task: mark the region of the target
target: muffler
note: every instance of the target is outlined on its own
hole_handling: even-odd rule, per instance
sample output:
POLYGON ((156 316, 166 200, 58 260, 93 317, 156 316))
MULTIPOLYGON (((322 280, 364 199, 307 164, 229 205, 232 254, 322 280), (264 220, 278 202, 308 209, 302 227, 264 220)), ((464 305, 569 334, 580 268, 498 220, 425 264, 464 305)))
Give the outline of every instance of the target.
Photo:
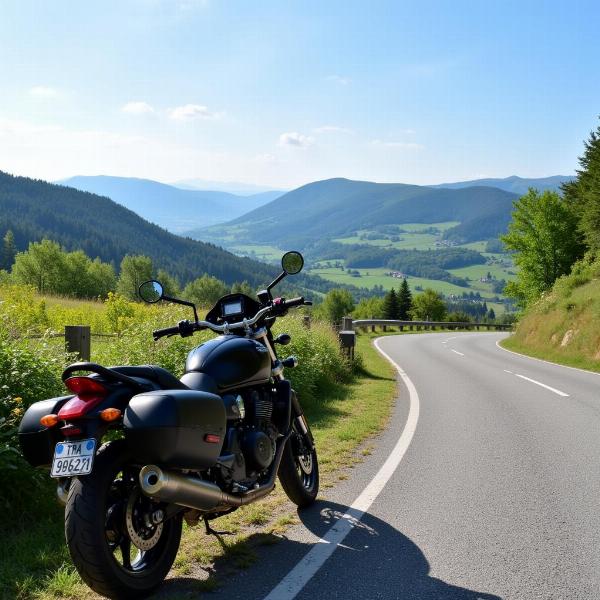
POLYGON ((240 496, 235 496, 221 490, 216 484, 202 480, 196 477, 165 470, 155 465, 147 465, 141 469, 139 477, 140 485, 143 493, 151 498, 203 511, 212 511, 219 507, 232 507, 250 503, 268 494, 274 487, 274 482, 269 481, 265 484, 249 491, 240 496))
POLYGON ((269 494, 275 486, 275 482, 285 445, 291 434, 291 430, 279 440, 269 479, 263 484, 240 495, 233 495, 223 491, 215 484, 201 479, 197 477, 163 469, 155 465, 147 465, 142 468, 139 475, 139 480, 142 492, 152 498, 205 512, 217 509, 225 509, 249 504, 269 494))

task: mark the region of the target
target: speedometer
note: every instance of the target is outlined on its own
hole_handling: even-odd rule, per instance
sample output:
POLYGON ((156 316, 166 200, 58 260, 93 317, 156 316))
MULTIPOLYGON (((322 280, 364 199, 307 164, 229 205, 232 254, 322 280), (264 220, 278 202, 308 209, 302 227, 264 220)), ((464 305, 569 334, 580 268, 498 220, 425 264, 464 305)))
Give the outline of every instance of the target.
POLYGON ((242 298, 237 299, 228 301, 222 303, 222 317, 229 317, 235 315, 241 315, 243 312, 243 307, 242 298))

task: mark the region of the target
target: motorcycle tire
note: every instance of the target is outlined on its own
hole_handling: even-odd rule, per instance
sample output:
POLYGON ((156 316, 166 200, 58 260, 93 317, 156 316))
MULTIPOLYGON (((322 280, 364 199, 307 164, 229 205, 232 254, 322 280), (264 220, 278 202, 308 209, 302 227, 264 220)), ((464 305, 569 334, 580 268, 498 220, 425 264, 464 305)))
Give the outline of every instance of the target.
POLYGON ((131 465, 131 458, 122 439, 104 445, 96 455, 92 474, 73 479, 69 491, 65 513, 65 529, 68 548, 75 567, 85 583, 97 593, 110 598, 139 598, 147 596, 159 586, 167 575, 175 559, 179 547, 182 528, 181 514, 157 524, 148 520, 148 515, 155 507, 151 500, 141 494, 137 477, 139 469, 131 465))
POLYGON ((316 448, 310 449, 310 443, 294 422, 292 433, 284 449, 278 475, 281 485, 289 499, 300 508, 307 507, 315 501, 319 490, 319 469, 316 448))

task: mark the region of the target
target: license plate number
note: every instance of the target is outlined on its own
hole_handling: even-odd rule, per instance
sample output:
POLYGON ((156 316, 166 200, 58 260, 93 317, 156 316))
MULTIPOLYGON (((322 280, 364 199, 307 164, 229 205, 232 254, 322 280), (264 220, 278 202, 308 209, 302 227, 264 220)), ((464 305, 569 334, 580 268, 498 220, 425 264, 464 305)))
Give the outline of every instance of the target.
POLYGON ((96 439, 89 439, 73 442, 60 442, 56 444, 51 472, 51 477, 68 477, 88 474, 92 471, 93 460, 95 455, 96 443, 96 439))

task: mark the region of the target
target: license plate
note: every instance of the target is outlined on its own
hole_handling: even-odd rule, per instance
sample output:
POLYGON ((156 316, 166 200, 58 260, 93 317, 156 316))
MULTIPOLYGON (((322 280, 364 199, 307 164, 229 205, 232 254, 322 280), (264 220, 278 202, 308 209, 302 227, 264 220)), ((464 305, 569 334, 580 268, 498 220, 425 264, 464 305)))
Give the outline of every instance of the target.
POLYGON ((51 472, 51 477, 68 477, 88 474, 92 471, 93 460, 95 455, 96 443, 96 439, 89 439, 73 442, 60 442, 56 444, 51 472))

